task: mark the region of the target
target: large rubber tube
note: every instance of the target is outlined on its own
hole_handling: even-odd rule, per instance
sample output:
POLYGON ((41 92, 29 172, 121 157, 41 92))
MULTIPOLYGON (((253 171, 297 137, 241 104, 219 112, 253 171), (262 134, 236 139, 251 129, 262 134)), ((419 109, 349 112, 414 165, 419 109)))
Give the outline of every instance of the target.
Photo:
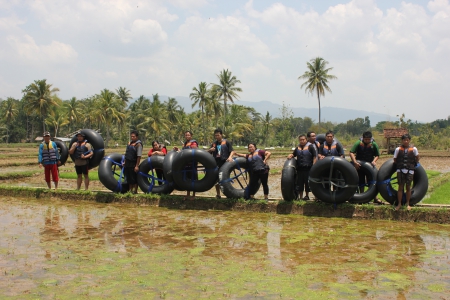
MULTIPOLYGON (((377 180, 378 186, 378 190, 384 199, 391 204, 397 204, 397 190, 391 185, 397 183, 397 179, 396 172, 397 168, 394 163, 393 159, 388 159, 380 168, 378 172, 377 180)), ((428 188, 428 178, 425 170, 419 163, 414 170, 414 175, 411 190, 411 194, 410 205, 414 205, 418 203, 423 199, 427 192, 428 188)))
MULTIPOLYGON (((249 197, 248 186, 250 179, 251 174, 252 173, 248 172, 249 168, 247 159, 243 157, 239 157, 230 162, 225 162, 219 170, 219 182, 222 192, 227 198, 231 198, 236 199, 243 198, 245 199, 249 197), (237 186, 232 184, 235 182, 239 185, 237 186)), ((261 183, 259 182, 257 190, 253 192, 255 193, 258 191, 261 183)))
POLYGON ((161 178, 157 178, 156 169, 163 170, 163 166, 164 156, 154 155, 142 161, 139 166, 139 172, 137 178, 137 182, 140 188, 144 193, 165 194, 170 194, 174 189, 173 184, 171 185, 167 182, 161 178), (149 174, 155 178, 145 176, 145 175, 149 174))
POLYGON ((283 167, 281 177, 281 188, 282 196, 285 201, 292 201, 298 199, 298 192, 296 189, 296 183, 297 177, 296 164, 297 160, 295 158, 291 158, 286 160, 283 167))
POLYGON ((57 146, 60 155, 60 159, 61 165, 63 165, 65 164, 67 160, 69 155, 68 150, 68 149, 65 143, 60 141, 54 141, 57 146))
POLYGON ((358 175, 354 167, 346 160, 342 158, 332 156, 334 157, 326 157, 316 162, 312 167, 310 171, 309 183, 312 193, 319 199, 325 202, 332 203, 342 203, 349 200, 354 195, 358 185, 358 175), (335 190, 332 189, 331 186, 335 186, 335 190), (332 175, 334 174, 339 174, 339 176, 332 175))
POLYGON ((377 183, 377 178, 378 170, 369 162, 362 161, 356 160, 361 165, 360 169, 364 174, 366 176, 367 182, 366 181, 367 186, 365 185, 365 189, 363 193, 359 193, 358 189, 353 197, 349 201, 349 202, 358 204, 367 203, 371 201, 378 194, 377 183))
POLYGON ((168 151, 168 153, 164 156, 163 167, 163 171, 164 177, 168 184, 173 186, 175 190, 182 191, 182 189, 176 185, 176 184, 173 179, 173 169, 172 171, 173 162, 178 153, 177 151, 168 151))
POLYGON ((197 149, 183 149, 175 156, 172 167, 174 182, 182 189, 189 190, 187 191, 202 192, 207 191, 213 187, 217 181, 218 175, 218 170, 216 162, 212 155, 208 151, 197 149), (204 177, 200 180, 196 179, 196 176, 191 176, 197 173, 197 165, 198 163, 202 165, 202 169, 204 173, 204 177), (185 170, 188 165, 192 166, 191 170, 185 170))
MULTIPOLYGON (((91 129, 83 129, 79 131, 85 135, 85 139, 90 143, 94 151, 94 155, 89 159, 89 169, 95 168, 95 167, 99 166, 103 158, 105 153, 104 148, 104 141, 101 135, 95 131, 91 129)), ((71 139, 70 146, 75 142, 77 141, 77 138, 75 134, 71 139)), ((71 155, 72 160, 75 160, 75 155, 71 153, 70 157, 71 155)))
POLYGON ((129 187, 127 183, 125 183, 125 179, 122 172, 122 168, 121 164, 123 160, 123 155, 116 153, 114 153, 106 157, 101 161, 98 169, 98 173, 99 179, 104 186, 108 189, 114 192, 120 192, 124 193, 128 191, 129 187), (121 176, 120 185, 118 181, 121 176))

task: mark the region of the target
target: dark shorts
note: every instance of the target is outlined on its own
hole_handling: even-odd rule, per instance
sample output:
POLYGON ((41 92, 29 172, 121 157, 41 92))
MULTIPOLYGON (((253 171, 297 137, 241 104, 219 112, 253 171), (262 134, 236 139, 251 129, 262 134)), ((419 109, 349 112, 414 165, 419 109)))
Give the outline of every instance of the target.
POLYGON ((410 172, 405 173, 401 172, 397 172, 397 180, 399 185, 402 184, 410 185, 413 180, 414 175, 409 173, 410 172))
POLYGON ((80 166, 75 166, 75 168, 77 175, 83 174, 88 175, 89 166, 87 163, 86 165, 80 166))
POLYGON ((218 168, 220 169, 223 165, 224 164, 226 163, 226 160, 218 159, 216 159, 216 163, 218 168))
POLYGON ((134 170, 134 167, 124 167, 124 172, 123 174, 127 180, 127 183, 130 184, 137 184, 137 174, 134 170))

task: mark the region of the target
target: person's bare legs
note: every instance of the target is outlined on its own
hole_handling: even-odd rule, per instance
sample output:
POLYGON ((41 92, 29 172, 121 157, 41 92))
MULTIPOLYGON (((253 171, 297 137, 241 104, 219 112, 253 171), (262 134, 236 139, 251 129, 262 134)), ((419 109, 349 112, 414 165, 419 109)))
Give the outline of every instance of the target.
POLYGON ((58 181, 56 181, 54 182, 55 188, 56 191, 58 188, 58 181))
POLYGON ((396 210, 399 210, 401 208, 403 195, 404 185, 405 184, 398 184, 398 189, 397 196, 398 204, 396 208, 396 210))
POLYGON ((77 190, 80 190, 82 182, 82 174, 78 174, 77 177, 77 190))
POLYGON ((407 210, 411 210, 410 202, 411 194, 411 184, 409 183, 407 184, 406 185, 406 202, 407 210))
POLYGON ((46 182, 49 190, 50 188, 51 190, 51 183, 49 180, 48 182, 46 182))
MULTIPOLYGON (((85 190, 88 190, 90 181, 89 178, 88 174, 84 174, 84 180, 85 190)), ((81 188, 81 184, 80 182, 80 186, 81 188)))
POLYGON ((216 191, 216 198, 221 198, 220 187, 220 185, 218 184, 215 185, 216 191))

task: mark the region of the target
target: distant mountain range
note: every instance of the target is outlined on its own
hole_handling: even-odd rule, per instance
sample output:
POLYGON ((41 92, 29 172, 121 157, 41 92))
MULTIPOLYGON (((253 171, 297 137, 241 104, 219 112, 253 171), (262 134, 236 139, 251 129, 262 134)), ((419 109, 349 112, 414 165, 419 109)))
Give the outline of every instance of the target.
MULTIPOLYGON (((396 121, 398 118, 383 114, 360 110, 349 109, 333 107, 322 107, 321 113, 322 111, 321 121, 324 122, 330 121, 331 122, 341 123, 358 118, 363 118, 368 116, 371 122, 371 126, 375 126, 378 122, 385 121, 396 121)), ((252 102, 239 100, 234 103, 237 104, 252 107, 258 112, 265 115, 267 111, 270 113, 273 118, 281 116, 281 111, 282 105, 266 101, 252 102)), ((295 117, 311 117, 316 123, 318 120, 318 108, 312 108, 290 107, 295 117)), ((198 109, 198 107, 192 108, 192 102, 188 97, 182 96, 178 96, 173 98, 175 98, 180 106, 184 108, 185 112, 189 113, 198 109)), ((160 101, 167 101, 168 96, 160 95, 160 101)), ((146 97, 150 99, 153 97, 146 97)))

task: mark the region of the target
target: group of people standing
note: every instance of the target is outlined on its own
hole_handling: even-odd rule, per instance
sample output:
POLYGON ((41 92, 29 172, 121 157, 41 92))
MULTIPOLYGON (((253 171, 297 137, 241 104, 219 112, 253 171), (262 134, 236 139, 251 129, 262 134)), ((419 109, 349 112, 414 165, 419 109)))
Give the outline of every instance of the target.
MULTIPOLYGON (((325 133, 325 142, 319 143, 316 139, 316 133, 312 131, 298 136, 299 144, 287 158, 296 160, 297 178, 296 187, 301 200, 310 200, 309 196, 310 190, 308 182, 310 170, 317 161, 329 156, 345 157, 343 146, 335 139, 334 134, 331 130, 325 133)), ((213 155, 219 168, 226 162, 233 161, 234 156, 246 158, 250 175, 250 181, 248 187, 248 198, 253 199, 260 182, 263 187, 264 199, 268 199, 269 192, 268 179, 270 169, 267 162, 271 155, 269 151, 258 149, 255 143, 248 143, 248 153, 239 153, 234 150, 231 143, 223 137, 222 129, 215 129, 214 134, 215 140, 207 151, 213 155)), ((419 160, 418 148, 410 146, 411 137, 407 134, 402 137, 402 145, 395 150, 393 162, 397 164, 398 192, 398 205, 396 209, 400 208, 403 197, 403 191, 406 186, 406 206, 410 209, 409 201, 411 197, 411 183, 413 179, 414 169, 419 160)), ((355 142, 350 151, 350 157, 359 177, 359 191, 363 192, 368 180, 361 167, 361 162, 368 162, 375 168, 380 155, 379 148, 370 131, 366 131, 359 140, 355 142)), ((70 146, 69 153, 74 159, 75 168, 77 175, 77 189, 80 189, 83 181, 82 177, 84 174, 84 186, 87 191, 89 184, 89 160, 93 155, 93 150, 83 133, 79 132, 76 136, 77 140, 70 146)), ((126 147, 123 165, 125 176, 129 185, 129 190, 133 193, 137 193, 137 176, 143 150, 143 144, 139 138, 139 131, 131 131, 130 136, 130 141, 126 147)), ((58 167, 61 163, 56 143, 50 140, 50 132, 46 132, 42 135, 44 140, 39 148, 39 168, 45 167, 45 178, 48 188, 51 188, 51 176, 57 189, 59 180, 58 167)), ((191 130, 184 133, 185 141, 181 149, 174 146, 173 151, 198 148, 198 142, 194 139, 191 130)), ((149 157, 156 155, 167 155, 167 148, 157 141, 152 141, 152 147, 148 153, 149 157)), ((188 191, 184 199, 195 200, 195 192, 188 191)), ((215 186, 217 199, 221 198, 219 181, 215 186)), ((162 170, 156 170, 157 178, 163 178, 162 170)), ((374 203, 379 204, 383 203, 375 196, 374 203)), ((187 166, 186 171, 192 170, 192 166, 187 166)), ((189 176, 198 176, 195 172, 189 176)))
MULTIPOLYGON (((249 153, 244 154, 234 151, 231 143, 227 140, 223 138, 223 133, 221 129, 215 129, 214 134, 215 140, 207 151, 212 154, 216 161, 218 169, 227 161, 232 161, 234 156, 242 157, 246 157, 249 163, 251 175, 249 185, 249 198, 254 200, 254 192, 261 181, 264 192, 264 198, 268 199, 269 190, 268 183, 269 168, 266 161, 270 158, 271 153, 268 151, 257 149, 256 144, 250 143, 248 146, 249 153)), ((137 194, 137 173, 139 169, 140 160, 142 155, 142 143, 138 138, 138 131, 132 131, 130 135, 131 140, 126 149, 124 167, 124 175, 126 176, 130 191, 137 194)), ((192 131, 186 131, 184 135, 185 141, 181 148, 175 146, 172 150, 177 151, 185 149, 194 149, 198 148, 198 142, 194 139, 192 131)), ((167 149, 157 141, 152 141, 152 147, 148 153, 149 157, 156 155, 167 155, 167 149)), ((195 200, 195 192, 188 191, 184 199, 195 200)), ((215 186, 216 192, 216 198, 221 199, 220 185, 218 181, 215 186)), ((191 174, 192 166, 186 166, 185 169, 188 176, 198 176, 197 173, 191 174)), ((163 173, 158 174, 157 169, 157 174, 158 178, 163 178, 163 173)))
MULTIPOLYGON (((38 162, 40 168, 44 167, 45 180, 49 189, 51 188, 51 178, 54 183, 55 191, 58 187, 59 179, 59 172, 58 168, 61 164, 61 157, 57 145, 54 141, 51 141, 51 136, 50 132, 43 132, 43 141, 39 147, 38 162)), ((80 132, 76 134, 77 140, 71 146, 68 151, 70 155, 74 158, 74 163, 77 176, 77 189, 80 190, 83 180, 82 176, 84 175, 84 182, 85 190, 88 190, 89 184, 89 178, 88 174, 89 168, 89 160, 93 155, 93 151, 92 147, 85 138, 83 133, 80 132)))

